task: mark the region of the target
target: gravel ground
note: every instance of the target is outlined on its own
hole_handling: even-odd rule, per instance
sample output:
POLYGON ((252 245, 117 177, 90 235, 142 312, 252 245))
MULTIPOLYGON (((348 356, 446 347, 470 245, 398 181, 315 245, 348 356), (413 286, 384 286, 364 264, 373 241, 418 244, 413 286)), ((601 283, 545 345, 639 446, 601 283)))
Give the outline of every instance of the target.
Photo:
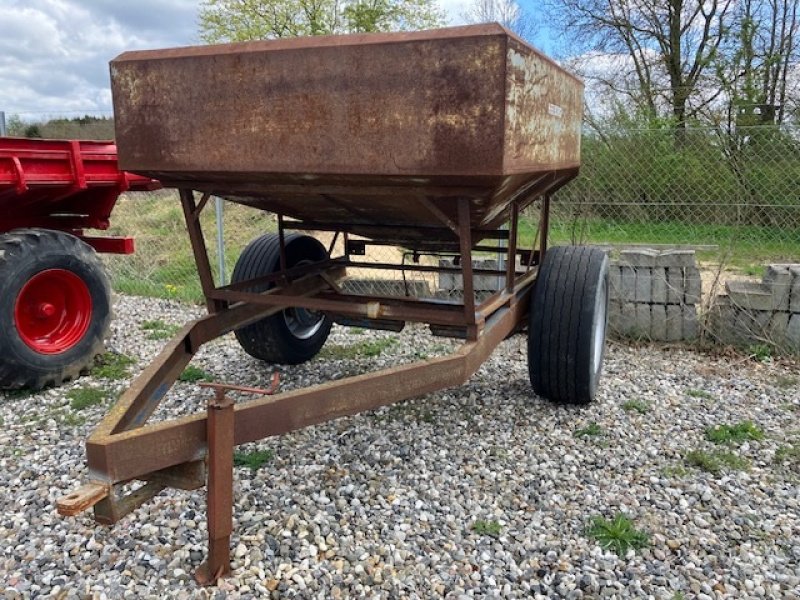
MULTIPOLYGON (((759 363, 739 357, 712 357, 684 350, 611 345, 597 402, 586 408, 560 408, 533 396, 528 383, 524 337, 518 335, 501 346, 466 386, 240 448, 244 452, 268 449, 274 456, 259 469, 235 468, 234 575, 212 589, 197 589, 190 575, 205 556, 205 493, 167 491, 111 528, 95 525, 89 514, 67 519, 57 516, 54 502, 85 478, 83 441, 107 409, 109 401, 77 411, 70 400, 88 386, 116 393, 130 381, 87 376, 74 383, 33 395, 7 394, 0 400, 0 481, 6 492, 0 498, 0 590, 8 598, 39 596, 116 598, 167 597, 429 598, 433 597, 638 598, 800 598, 800 396, 797 363, 759 363), (592 516, 612 517, 620 512, 649 537, 649 545, 620 557, 586 534, 592 516), (750 420, 765 433, 763 439, 717 447, 705 438, 705 428, 750 420), (712 474, 687 463, 685 456, 692 449, 729 452, 747 462, 712 474)), ((326 356, 303 366, 280 369, 283 390, 448 352, 454 345, 414 326, 399 334, 334 329, 326 356), (372 358, 347 358, 346 345, 384 351, 372 358)), ((164 343, 145 323, 181 324, 199 311, 165 301, 118 297, 110 350, 136 358, 130 373, 138 372, 164 343)), ((245 355, 230 336, 210 345, 192 362, 219 381, 268 386, 271 369, 245 355)), ((207 394, 191 383, 178 383, 155 418, 164 418, 199 410, 207 394)))

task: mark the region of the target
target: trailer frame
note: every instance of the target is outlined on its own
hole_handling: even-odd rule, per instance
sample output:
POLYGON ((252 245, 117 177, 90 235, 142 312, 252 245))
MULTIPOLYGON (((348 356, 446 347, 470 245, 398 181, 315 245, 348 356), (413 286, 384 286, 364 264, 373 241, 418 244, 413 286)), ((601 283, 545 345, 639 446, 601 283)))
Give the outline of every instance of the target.
MULTIPOLYGON (((393 268, 399 266, 364 263, 351 259, 346 222, 335 233, 345 237, 344 255, 300 267, 286 268, 285 230, 320 230, 316 224, 289 220, 278 214, 281 270, 267 277, 216 287, 199 217, 212 195, 206 191, 197 199, 194 190, 179 189, 185 221, 209 314, 185 325, 131 385, 90 436, 86 444, 89 482, 58 501, 58 513, 69 517, 93 507, 96 522, 112 525, 167 487, 192 491, 208 483, 209 558, 195 574, 199 584, 212 584, 230 571, 229 544, 231 535, 233 446, 262 439, 465 383, 502 340, 525 328, 531 293, 541 261, 546 253, 551 193, 577 174, 577 169, 556 173, 512 205, 508 230, 482 231, 481 238, 505 241, 506 270, 475 270, 471 259, 475 250, 470 221, 470 199, 458 198, 458 222, 432 209, 431 215, 458 237, 457 267, 428 267, 432 271, 460 273, 463 278, 463 304, 408 298, 404 299, 347 294, 340 287, 348 267, 393 268), (146 423, 179 375, 203 344, 291 306, 372 322, 422 322, 465 341, 454 353, 275 395, 277 379, 269 390, 259 390, 218 384, 205 412, 153 424, 146 423), (528 205, 536 196, 541 198, 538 230, 531 249, 518 248, 519 206, 528 205), (486 299, 476 303, 474 288, 475 274, 491 274, 505 277, 505 285, 486 299), (239 390, 257 394, 255 399, 235 405, 227 393, 239 390), (274 286, 258 294, 244 289, 267 281, 274 286), (134 479, 144 483, 130 493, 123 488, 134 479), (523 257, 524 272, 517 272, 516 257, 523 257)), ((399 269, 419 270, 421 265, 410 265, 399 269)), ((366 243, 382 244, 380 238, 366 243)))

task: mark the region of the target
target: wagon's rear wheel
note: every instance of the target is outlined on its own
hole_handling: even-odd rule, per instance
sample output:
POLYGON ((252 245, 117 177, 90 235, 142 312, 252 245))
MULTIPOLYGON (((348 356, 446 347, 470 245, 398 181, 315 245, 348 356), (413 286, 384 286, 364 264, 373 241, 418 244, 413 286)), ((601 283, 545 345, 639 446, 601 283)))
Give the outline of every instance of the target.
POLYGON ((19 229, 0 236, 0 286, 4 290, 0 297, 0 388, 28 387, 34 389, 57 384, 77 376, 91 365, 94 357, 102 351, 104 338, 108 331, 110 320, 110 288, 102 264, 92 248, 77 238, 67 233, 40 229, 19 229))
MULTIPOLYGON (((287 308, 281 312, 234 331, 235 335, 242 348, 253 357, 272 363, 297 364, 308 361, 318 353, 327 339, 331 328, 331 320, 322 313, 299 308, 287 308)), ((277 272, 280 268, 280 252, 279 235, 270 233, 262 236, 252 241, 240 255, 232 275, 232 282, 236 283, 253 279, 277 272)), ((287 234, 285 238, 287 268, 324 260, 329 256, 321 243, 312 237, 298 234, 287 234)), ((250 287, 247 291, 264 291, 270 288, 271 284, 250 287)))
POLYGON ((532 295, 529 315, 528 356, 530 381, 536 393, 556 402, 564 403, 587 404, 594 399, 601 371, 604 352, 608 305, 608 259, 604 252, 594 248, 568 246, 549 249, 541 266, 532 295))

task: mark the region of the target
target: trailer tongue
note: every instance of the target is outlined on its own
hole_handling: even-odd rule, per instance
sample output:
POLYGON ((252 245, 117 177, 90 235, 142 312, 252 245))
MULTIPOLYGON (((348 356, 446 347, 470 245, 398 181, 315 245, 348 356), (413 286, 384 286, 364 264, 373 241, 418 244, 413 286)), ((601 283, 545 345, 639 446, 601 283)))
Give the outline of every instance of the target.
POLYGON ((186 326, 132 385, 91 436, 86 446, 90 483, 58 503, 61 514, 74 514, 93 506, 97 521, 112 524, 166 487, 193 489, 208 484, 209 558, 196 576, 209 584, 229 570, 233 446, 464 383, 503 339, 527 326, 530 378, 535 392, 560 402, 590 402, 601 370, 607 306, 607 259, 601 251, 575 247, 547 249, 548 212, 552 193, 578 174, 583 84, 497 24, 422 32, 309 38, 122 54, 111 66, 121 167, 178 188, 209 315, 186 326), (225 386, 219 386, 205 413, 149 425, 146 421, 201 345, 233 330, 244 351, 267 362, 297 363, 312 359, 325 342, 333 319, 398 330, 407 322, 428 323, 433 332, 466 340, 455 354, 276 395, 272 389, 253 400, 233 406, 225 386), (199 217, 212 194, 277 214, 277 231, 254 240, 241 255, 229 286, 214 283, 199 217), (347 276, 364 268, 402 273, 459 274, 464 293, 445 299, 402 294, 364 295, 349 290, 347 276), (506 267, 479 271, 499 277, 503 284, 491 295, 476 294, 473 252, 504 252, 506 267), (367 263, 357 258, 371 245, 396 245, 411 249, 417 263, 367 263), (538 202, 536 233, 529 248, 520 247, 520 211, 538 202), (453 263, 422 263, 418 257, 431 253, 454 256, 453 263), (335 232, 334 242, 325 247, 305 231, 335 232), (123 484, 135 479, 144 484, 125 494, 123 484))

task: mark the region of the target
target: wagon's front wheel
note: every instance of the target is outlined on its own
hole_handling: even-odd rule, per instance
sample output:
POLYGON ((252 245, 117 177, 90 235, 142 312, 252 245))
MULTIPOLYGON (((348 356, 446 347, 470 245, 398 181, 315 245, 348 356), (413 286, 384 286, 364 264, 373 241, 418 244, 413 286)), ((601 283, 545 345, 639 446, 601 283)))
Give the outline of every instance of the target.
POLYGON ((528 358, 530 381, 537 394, 559 403, 587 404, 594 399, 601 372, 604 353, 608 307, 608 259, 604 252, 596 248, 569 246, 549 249, 541 266, 531 297, 528 334, 528 358))
POLYGON ((73 378, 90 367, 95 356, 101 352, 110 324, 110 287, 101 262, 92 248, 76 237, 63 232, 40 229, 19 229, 0 236, 0 367, 0 387, 37 389, 73 378))
MULTIPOLYGON (((331 321, 325 314, 300 308, 287 308, 281 312, 234 331, 241 347, 251 356, 271 363, 288 364, 300 364, 313 358, 321 349, 330 333, 331 321)), ((280 244, 278 234, 270 233, 255 239, 243 251, 237 262, 232 275, 232 283, 247 281, 275 273, 280 269, 280 244)), ((328 258, 327 250, 313 237, 293 233, 285 236, 287 268, 318 262, 328 258)), ((247 291, 260 292, 271 288, 272 283, 249 287, 247 291)))

